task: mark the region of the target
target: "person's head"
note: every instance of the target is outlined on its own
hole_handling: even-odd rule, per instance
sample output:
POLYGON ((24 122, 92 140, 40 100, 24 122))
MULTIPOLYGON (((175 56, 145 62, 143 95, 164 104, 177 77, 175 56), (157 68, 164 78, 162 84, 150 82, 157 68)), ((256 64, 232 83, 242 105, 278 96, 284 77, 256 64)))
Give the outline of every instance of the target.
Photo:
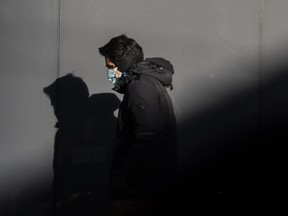
POLYGON ((101 55, 105 57, 106 65, 107 68, 110 69, 118 67, 121 72, 125 71, 121 71, 119 67, 123 61, 125 57, 129 57, 136 58, 139 60, 143 60, 144 56, 142 48, 134 39, 130 38, 129 38, 125 35, 121 35, 111 39, 107 44, 102 47, 98 48, 101 55))
POLYGON ((120 36, 112 38, 107 44, 99 48, 100 54, 105 57, 106 68, 108 68, 107 73, 109 81, 114 85, 119 87, 119 81, 121 80, 122 74, 134 64, 138 62, 143 61, 144 57, 143 51, 141 46, 133 39, 129 38, 125 35, 120 35, 120 36))

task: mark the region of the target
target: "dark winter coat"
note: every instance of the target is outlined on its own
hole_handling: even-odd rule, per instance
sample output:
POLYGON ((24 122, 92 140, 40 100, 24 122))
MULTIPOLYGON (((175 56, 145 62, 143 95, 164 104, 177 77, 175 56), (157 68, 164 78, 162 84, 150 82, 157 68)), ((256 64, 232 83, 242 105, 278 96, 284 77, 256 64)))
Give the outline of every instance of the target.
POLYGON ((150 58, 132 65, 126 72, 121 84, 115 88, 124 94, 123 100, 120 106, 118 118, 118 134, 113 157, 111 175, 111 189, 113 200, 124 199, 145 199, 147 200, 162 199, 172 194, 172 189, 176 181, 177 175, 177 167, 176 122, 172 103, 167 91, 167 87, 172 87, 172 76, 174 72, 173 67, 168 60, 160 58, 150 58))

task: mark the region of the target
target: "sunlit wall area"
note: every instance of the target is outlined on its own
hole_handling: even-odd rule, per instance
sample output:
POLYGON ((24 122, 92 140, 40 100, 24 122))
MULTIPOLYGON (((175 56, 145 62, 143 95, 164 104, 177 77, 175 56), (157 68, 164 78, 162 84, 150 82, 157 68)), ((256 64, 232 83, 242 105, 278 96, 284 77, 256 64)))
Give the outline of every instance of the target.
POLYGON ((92 92, 98 92, 107 91, 111 88, 106 78, 104 60, 99 56, 97 48, 108 42, 112 37, 124 34, 136 39, 143 48, 146 57, 161 56, 168 59, 174 64, 176 72, 174 77, 175 91, 170 93, 176 98, 182 116, 190 115, 204 109, 214 103, 221 102, 224 95, 229 95, 234 91, 254 86, 258 78, 257 70, 258 65, 259 29, 259 1, 227 1, 223 0, 207 1, 192 1, 184 0, 176 2, 158 1, 153 0, 142 2, 129 0, 111 1, 99 1, 87 0, 79 2, 62 0, 62 26, 61 74, 74 71, 86 80, 92 92))
POLYGON ((0 5, 0 71, 1 75, 0 84, 0 96, 1 100, 0 115, 0 134, 0 192, 1 206, 6 204, 2 200, 13 200, 25 193, 28 187, 36 188, 41 184, 51 184, 52 174, 52 163, 53 147, 55 128, 54 130, 55 121, 49 100, 43 92, 43 88, 49 84, 57 77, 58 45, 57 33, 58 17, 58 6, 57 1, 35 0, 22 1, 8 0, 1 0, 0 5))

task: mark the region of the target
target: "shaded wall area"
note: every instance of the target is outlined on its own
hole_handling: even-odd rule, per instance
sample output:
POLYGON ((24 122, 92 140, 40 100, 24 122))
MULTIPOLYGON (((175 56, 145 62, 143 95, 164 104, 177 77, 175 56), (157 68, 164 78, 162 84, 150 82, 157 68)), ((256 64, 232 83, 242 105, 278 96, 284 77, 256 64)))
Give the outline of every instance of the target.
POLYGON ((264 84, 261 89, 250 89, 230 96, 221 104, 203 112, 196 117, 187 118, 179 128, 180 146, 180 159, 182 175, 180 180, 181 184, 180 196, 182 200, 180 206, 188 212, 224 213, 231 214, 250 211, 257 212, 280 212, 283 201, 279 192, 284 190, 283 174, 284 164, 284 146, 288 139, 285 133, 287 129, 287 116, 288 101, 287 97, 288 67, 286 62, 279 65, 274 65, 273 69, 278 75, 264 84))

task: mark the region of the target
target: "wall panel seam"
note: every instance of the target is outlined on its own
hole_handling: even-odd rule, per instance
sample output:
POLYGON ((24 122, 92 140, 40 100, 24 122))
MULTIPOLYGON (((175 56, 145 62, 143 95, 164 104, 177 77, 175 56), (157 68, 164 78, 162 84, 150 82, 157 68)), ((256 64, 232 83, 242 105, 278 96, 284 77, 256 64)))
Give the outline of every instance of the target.
POLYGON ((58 49, 57 47, 58 51, 57 50, 58 54, 57 71, 57 75, 58 79, 60 77, 61 65, 61 51, 62 53, 61 46, 62 46, 61 39, 62 35, 61 28, 62 9, 62 0, 58 0, 58 21, 57 32, 58 42, 57 40, 58 44, 58 49))

